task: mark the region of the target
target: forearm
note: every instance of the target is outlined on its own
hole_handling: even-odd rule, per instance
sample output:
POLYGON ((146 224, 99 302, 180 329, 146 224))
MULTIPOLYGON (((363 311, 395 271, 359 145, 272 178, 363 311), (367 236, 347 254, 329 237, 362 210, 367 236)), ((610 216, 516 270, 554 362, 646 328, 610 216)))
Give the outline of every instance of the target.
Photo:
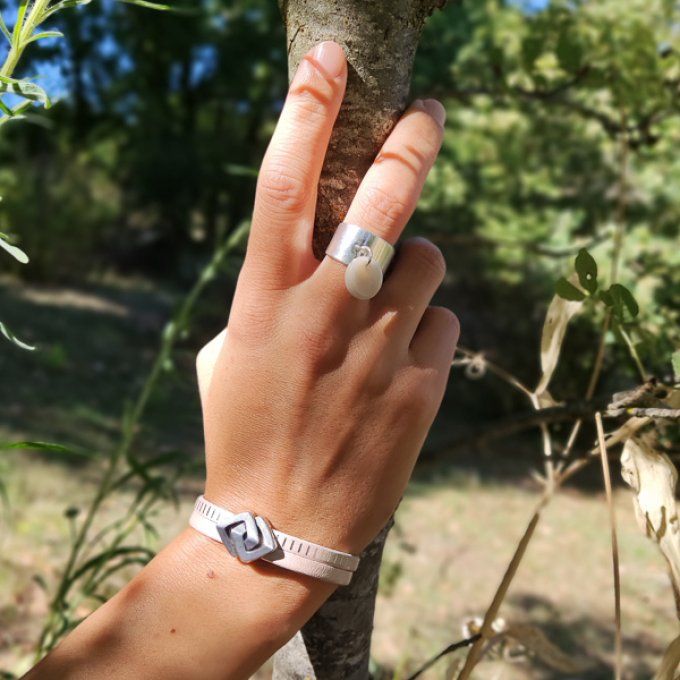
POLYGON ((119 679, 224 678, 247 678, 298 630, 332 592, 332 585, 303 577, 268 564, 244 565, 231 558, 223 547, 188 528, 158 555, 131 583, 89 617, 50 654, 26 676, 30 680, 68 678, 101 678, 114 676, 119 679))

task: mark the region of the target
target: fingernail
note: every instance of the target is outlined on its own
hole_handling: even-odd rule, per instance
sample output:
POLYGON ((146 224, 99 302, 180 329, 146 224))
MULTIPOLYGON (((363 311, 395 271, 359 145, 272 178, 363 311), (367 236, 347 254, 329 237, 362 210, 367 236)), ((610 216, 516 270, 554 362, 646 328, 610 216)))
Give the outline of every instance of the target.
POLYGON ((325 71, 327 75, 333 78, 339 77, 344 72, 346 60, 344 52, 341 46, 332 41, 325 41, 315 46, 310 55, 318 65, 325 71))
POLYGON ((446 119, 446 112, 444 107, 437 99, 427 99, 423 101, 423 105, 428 113, 437 121, 440 126, 444 126, 446 119))

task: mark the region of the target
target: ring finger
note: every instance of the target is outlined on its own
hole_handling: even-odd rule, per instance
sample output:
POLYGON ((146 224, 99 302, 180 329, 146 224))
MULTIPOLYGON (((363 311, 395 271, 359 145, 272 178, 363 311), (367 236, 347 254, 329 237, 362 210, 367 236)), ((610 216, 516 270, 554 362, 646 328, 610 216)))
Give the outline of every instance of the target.
MULTIPOLYGON (((396 242, 415 208, 427 175, 435 160, 442 142, 445 110, 437 100, 429 99, 416 101, 405 113, 395 127, 362 182, 345 218, 346 222, 357 224, 392 243, 396 242)), ((344 265, 326 257, 319 267, 315 275, 324 279, 322 286, 327 287, 335 280, 344 290, 344 265)))

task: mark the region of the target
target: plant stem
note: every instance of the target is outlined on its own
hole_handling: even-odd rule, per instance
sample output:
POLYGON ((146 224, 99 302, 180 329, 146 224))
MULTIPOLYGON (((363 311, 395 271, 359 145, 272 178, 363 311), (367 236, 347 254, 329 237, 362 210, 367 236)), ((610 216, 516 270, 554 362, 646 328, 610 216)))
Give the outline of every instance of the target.
MULTIPOLYGON (((481 656, 484 644, 493 632, 492 624, 495 619, 528 546, 540 518, 542 509, 550 500, 565 481, 588 463, 588 457, 575 462, 564 470, 547 468, 545 491, 524 533, 486 614, 480 633, 481 637, 471 647, 458 680, 467 680, 481 656)), ((629 144, 625 129, 626 113, 622 112, 622 120, 624 124, 620 135, 619 178, 620 189, 615 218, 617 226, 613 239, 613 247, 611 263, 611 283, 616 283, 625 230, 625 221, 627 205, 627 180, 629 160, 629 144)), ((590 401, 594 394, 601 375, 606 349, 606 337, 612 322, 611 310, 606 310, 593 367, 586 391, 586 401, 590 401)), ((582 419, 578 419, 574 424, 567 441, 564 452, 565 457, 570 454, 582 425, 582 419)), ((502 377, 519 389, 523 391, 524 386, 508 374, 502 377)), ((620 597, 617 596, 617 610, 620 616, 620 597)))
POLYGON ((620 145, 619 156, 619 192, 615 215, 616 229, 614 234, 611 264, 610 284, 616 283, 618 278, 618 273, 625 230, 626 214, 628 203, 628 182, 629 160, 629 142, 627 133, 625 131, 627 127, 627 117, 625 111, 621 110, 621 132, 619 136, 620 145))
POLYGON ((616 516, 614 506, 610 473, 601 415, 598 411, 595 415, 599 450, 601 459, 606 497, 609 510, 611 533, 611 538, 615 609, 615 647, 616 663, 615 680, 621 680, 622 674, 622 642, 621 619, 621 595, 618 542, 616 526, 616 516))
MULTIPOLYGON (((621 124, 619 159, 619 194, 614 217, 616 224, 613 240, 610 274, 610 286, 617 282, 619 266, 623 244, 628 198, 629 143, 626 131, 626 114, 622 110, 621 117, 621 124)), ((593 370, 591 374, 585 397, 587 401, 593 398, 601 374, 606 348, 606 336, 611 327, 612 315, 609 308, 605 314, 593 370)), ((582 420, 580 419, 574 423, 563 452, 563 457, 569 457, 582 426, 582 420)))
POLYGON ((462 670, 457 680, 468 680, 481 654, 485 641, 494 634, 492 625, 496 617, 533 535, 540 519, 541 512, 547 501, 548 497, 544 496, 538 505, 519 543, 516 548, 511 561, 495 594, 492 602, 485 615, 478 640, 471 647, 462 670))
MULTIPOLYGON (((23 24, 21 25, 15 24, 12 36, 12 43, 3 65, 0 69, 0 75, 7 77, 11 77, 22 55, 27 44, 27 40, 44 18, 44 14, 50 0, 35 0, 28 15, 24 15, 23 24)), ((17 20, 19 20, 19 10, 17 10, 17 20)))
POLYGON ((642 362, 632 339, 620 323, 618 326, 618 330, 628 349, 631 357, 637 369, 643 383, 648 381, 649 375, 642 362))
POLYGON ((56 644, 60 630, 55 630, 57 622, 62 620, 67 594, 73 583, 72 577, 93 523, 102 503, 110 491, 121 460, 129 458, 132 445, 135 439, 138 424, 143 415, 154 390, 165 369, 166 364, 182 331, 186 326, 192 311, 200 295, 206 286, 214 277, 228 254, 240 244, 249 225, 241 225, 215 253, 182 303, 178 311, 164 329, 159 350, 132 409, 123 419, 121 440, 108 459, 108 463, 94 497, 72 544, 66 563, 50 606, 50 615, 41 634, 35 656, 39 658, 56 644))

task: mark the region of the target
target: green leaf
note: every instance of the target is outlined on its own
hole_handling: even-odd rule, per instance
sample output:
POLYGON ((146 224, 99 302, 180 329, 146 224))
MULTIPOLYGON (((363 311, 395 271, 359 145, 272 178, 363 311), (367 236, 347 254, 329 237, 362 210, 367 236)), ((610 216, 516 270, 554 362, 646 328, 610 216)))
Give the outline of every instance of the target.
POLYGON ((122 2, 150 9, 162 11, 170 11, 174 9, 171 6, 146 0, 119 0, 122 2))
POLYGON ((24 118, 23 112, 33 106, 33 101, 24 101, 13 109, 9 109, 9 107, 1 107, 4 112, 7 108, 10 111, 7 115, 0 117, 0 125, 4 124, 9 121, 14 120, 19 120, 24 118))
POLYGON ((586 296, 583 292, 567 280, 566 278, 562 277, 557 282, 555 286, 555 294, 566 300, 573 301, 583 301, 586 296))
POLYGON ((0 31, 6 38, 10 43, 10 45, 12 41, 12 37, 11 34, 1 13, 0 14, 0 31))
POLYGON ((64 9, 66 9, 89 4, 93 0, 60 0, 62 1, 57 3, 48 9, 43 16, 43 21, 54 14, 64 9))
POLYGON ((0 442, 0 450, 14 450, 18 449, 27 450, 48 451, 61 454, 80 457, 95 460, 98 458, 96 454, 92 452, 68 447, 54 443, 38 441, 20 441, 16 442, 0 442))
POLYGON ((144 564, 152 559, 156 555, 153 551, 143 546, 123 546, 104 550, 100 553, 91 558, 81 565, 72 575, 72 580, 74 581, 90 571, 96 571, 102 566, 106 565, 114 559, 121 556, 127 556, 129 559, 132 555, 143 561, 144 564))
POLYGON ((4 249, 7 252, 18 261, 23 264, 29 263, 29 258, 26 253, 16 246, 12 245, 0 236, 0 248, 4 249))
POLYGON ((22 341, 8 328, 6 324, 0 321, 0 333, 8 340, 20 348, 26 350, 31 351, 35 350, 35 347, 27 344, 22 341))
POLYGON ((680 383, 680 349, 674 351, 671 358, 675 381, 680 383))
POLYGON ((612 285, 608 290, 600 292, 599 297, 607 306, 611 308, 614 315, 617 320, 623 324, 626 320, 626 310, 631 318, 635 318, 639 313, 639 306, 632 293, 624 285, 616 283, 612 285))
POLYGON ((52 9, 57 10, 67 8, 71 8, 83 5, 91 4, 92 0, 63 0, 55 5, 54 5, 52 9))
POLYGON ((226 173, 233 176, 244 176, 256 178, 259 174, 258 169, 250 166, 246 166, 237 164, 226 164, 224 167, 226 173))
POLYGON ((607 307, 611 307, 615 304, 612 296, 609 290, 602 290, 598 292, 597 296, 607 307))
POLYGON ((56 31, 46 31, 34 34, 27 40, 25 44, 27 44, 44 39, 53 38, 59 38, 64 37, 64 33, 54 30, 56 31))
POLYGON ((25 79, 19 80, 5 76, 0 76, 0 93, 7 92, 21 96, 28 100, 39 102, 46 108, 51 107, 51 102, 46 92, 42 88, 31 81, 25 79))
POLYGON ((23 29, 24 19, 28 5, 28 0, 20 0, 19 7, 18 7, 16 20, 13 29, 12 39, 11 42, 18 44, 21 31, 23 29))
POLYGON ((597 264, 595 260, 586 249, 580 249, 575 260, 575 268, 578 275, 581 286, 592 294, 594 294, 598 287, 597 279, 598 271, 597 264))

